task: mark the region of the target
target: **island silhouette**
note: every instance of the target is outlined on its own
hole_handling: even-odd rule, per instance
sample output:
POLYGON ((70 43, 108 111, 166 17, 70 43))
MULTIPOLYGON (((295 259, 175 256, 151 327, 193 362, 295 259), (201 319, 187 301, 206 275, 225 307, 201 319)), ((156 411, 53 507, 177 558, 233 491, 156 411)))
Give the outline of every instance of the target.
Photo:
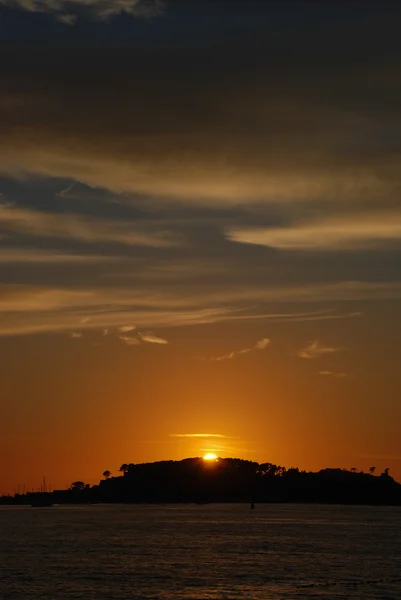
POLYGON ((82 481, 74 481, 68 489, 49 491, 31 492, 0 497, 0 504, 27 504, 33 506, 49 506, 55 504, 108 503, 248 503, 255 506, 256 503, 312 503, 368 505, 401 505, 401 484, 394 480, 387 468, 380 474, 375 474, 375 467, 371 467, 368 473, 355 469, 327 468, 316 472, 302 471, 297 468, 287 468, 270 463, 261 463, 235 458, 218 458, 211 460, 197 457, 175 461, 171 460, 140 464, 123 463, 115 477, 109 470, 105 470, 99 484, 91 486, 82 481))

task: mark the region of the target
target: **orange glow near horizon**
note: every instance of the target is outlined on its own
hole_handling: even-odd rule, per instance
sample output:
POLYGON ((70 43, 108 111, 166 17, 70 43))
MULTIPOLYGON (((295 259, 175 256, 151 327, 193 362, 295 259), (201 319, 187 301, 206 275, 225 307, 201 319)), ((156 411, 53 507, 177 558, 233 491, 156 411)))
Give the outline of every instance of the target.
MULTIPOLYGON (((332 380, 317 373, 319 363, 330 359, 301 360, 272 344, 268 355, 260 351, 223 361, 193 360, 194 328, 164 329, 161 337, 175 341, 170 346, 127 346, 102 336, 100 346, 92 346, 97 339, 94 334, 73 340, 66 336, 34 336, 1 339, 0 360, 7 365, 2 377, 3 412, 0 427, 0 450, 5 459, 0 476, 0 494, 13 493, 15 489, 38 489, 44 476, 53 489, 64 489, 77 479, 93 485, 98 483, 107 469, 117 476, 122 463, 143 463, 199 456, 207 468, 216 466, 216 457, 204 460, 209 455, 238 458, 315 471, 324 468, 355 468, 366 472, 374 465, 379 476, 388 466, 395 480, 401 480, 399 428, 400 409, 394 404, 391 415, 377 401, 378 390, 385 397, 390 397, 398 375, 382 379, 387 367, 385 356, 369 356, 363 343, 363 322, 355 320, 348 328, 348 369, 356 374, 351 377, 332 380), (368 428, 373 418, 376 424, 375 438, 368 428)), ((260 338, 259 323, 229 324, 208 326, 197 330, 197 352, 202 356, 226 354, 228 349, 251 346, 248 340, 260 338)), ((307 336, 330 340, 335 327, 330 323, 320 336, 322 321, 307 323, 307 332, 286 335, 284 349, 302 348, 307 336)), ((382 322, 372 324, 371 333, 385 346, 385 333, 382 322)), ((271 338, 283 336, 282 330, 271 331, 271 338)))
POLYGON ((203 459, 206 461, 216 461, 217 459, 217 455, 213 453, 208 453, 204 455, 203 459))

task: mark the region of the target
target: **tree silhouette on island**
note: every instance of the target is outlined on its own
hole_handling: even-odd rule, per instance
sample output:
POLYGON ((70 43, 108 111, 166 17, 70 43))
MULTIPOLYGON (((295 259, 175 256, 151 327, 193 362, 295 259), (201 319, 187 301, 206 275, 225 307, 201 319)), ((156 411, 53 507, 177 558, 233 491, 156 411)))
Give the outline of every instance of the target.
MULTIPOLYGON (((174 461, 170 460, 151 463, 123 463, 119 470, 120 475, 114 477, 109 470, 103 471, 103 478, 98 485, 91 486, 82 481, 75 481, 65 490, 56 490, 51 493, 51 499, 54 504, 103 503, 191 503, 229 502, 268 503, 278 502, 386 505, 401 505, 401 485, 391 477, 387 467, 379 476, 375 475, 375 467, 370 467, 368 474, 353 467, 349 470, 328 468, 315 472, 302 471, 293 467, 288 469, 272 463, 259 463, 238 458, 218 458, 211 460, 197 457, 174 461)), ((35 494, 29 493, 1 497, 0 502, 11 504, 33 504, 35 494)))

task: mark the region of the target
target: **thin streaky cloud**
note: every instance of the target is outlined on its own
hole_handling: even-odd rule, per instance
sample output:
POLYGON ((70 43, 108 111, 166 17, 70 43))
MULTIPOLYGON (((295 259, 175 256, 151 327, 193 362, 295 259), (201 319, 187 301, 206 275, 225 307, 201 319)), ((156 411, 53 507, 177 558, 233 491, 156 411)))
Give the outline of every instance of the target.
POLYGON ((342 349, 334 347, 326 346, 322 345, 318 340, 313 340, 315 341, 310 342, 307 346, 298 351, 298 357, 306 359, 315 359, 327 354, 338 352, 342 349))
MULTIPOLYGON (((256 451, 254 450, 242 447, 238 447, 227 445, 222 445, 218 444, 211 447, 206 447, 200 448, 200 451, 204 453, 212 452, 213 453, 223 453, 227 456, 232 457, 234 452, 238 453, 240 456, 244 453, 253 453, 256 451)), ((194 452, 198 449, 194 448, 194 452)))
MULTIPOLYGON (((195 302, 199 305, 203 303, 219 303, 230 302, 229 314, 236 318, 236 314, 249 312, 244 317, 250 316, 262 302, 284 302, 294 304, 310 303, 314 305, 319 302, 331 303, 345 300, 350 301, 359 300, 401 298, 401 282, 395 281, 366 281, 345 279, 333 282, 286 284, 277 283, 270 285, 257 283, 244 285, 239 284, 229 287, 222 285, 204 285, 197 289, 195 294, 191 294, 191 303, 195 302)), ((118 278, 123 280, 123 285, 127 286, 127 278, 125 274, 119 274, 118 278)), ((265 316, 271 313, 257 313, 265 316)), ((171 293, 171 287, 166 290, 171 293)))
POLYGON ((83 333, 81 332, 71 332, 70 337, 70 338, 74 339, 78 339, 83 337, 83 333))
POLYGON ((133 326, 125 326, 118 328, 121 333, 119 339, 128 345, 138 345, 144 343, 149 343, 161 345, 165 345, 168 344, 168 341, 158 336, 151 334, 132 333, 136 328, 133 326))
POLYGON ((294 313, 294 315, 288 314, 272 314, 274 315, 267 314, 245 315, 228 315, 220 319, 223 321, 229 321, 234 320, 238 321, 245 320, 261 320, 265 319, 275 323, 292 323, 314 321, 337 320, 360 317, 364 314, 359 311, 349 313, 331 314, 327 314, 326 311, 319 311, 315 313, 310 313, 310 316, 300 316, 294 313))
POLYGON ((339 379, 348 377, 348 373, 344 372, 335 372, 328 370, 322 370, 324 371, 319 371, 319 375, 324 376, 335 378, 339 378, 339 379))
POLYGON ((160 337, 156 336, 152 334, 139 334, 138 332, 139 339, 144 342, 163 345, 168 344, 168 341, 160 337))
POLYGON ((64 198, 68 198, 69 197, 69 193, 73 190, 76 185, 76 182, 73 182, 66 188, 57 193, 57 196, 64 198))
MULTIPOLYGON (((286 319, 302 319, 316 316, 320 316, 323 318, 327 315, 332 312, 330 309, 324 309, 324 310, 304 312, 286 313, 264 313, 258 314, 240 315, 232 317, 239 320, 246 320, 269 319, 277 320, 286 319)), ((230 319, 229 315, 226 320, 230 319)), ((252 308, 251 306, 246 308, 252 308)))
POLYGON ((0 5, 4 5, 10 8, 24 10, 33 13, 42 13, 51 15, 61 22, 67 25, 74 25, 79 16, 86 16, 91 19, 105 21, 107 21, 119 15, 125 14, 139 18, 148 18, 161 14, 164 3, 163 0, 112 0, 111 2, 108 0, 0 0, 0 5))
POLYGON ((129 346, 136 346, 140 344, 140 340, 136 337, 134 337, 124 334, 125 335, 120 335, 119 338, 122 342, 129 346))
POLYGON ((71 193, 78 185, 78 191, 80 186, 84 186, 84 189, 95 190, 98 188, 89 182, 84 183, 78 180, 74 180, 70 185, 55 194, 55 195, 65 199, 76 199, 82 196, 78 193, 71 193))
POLYGON ((310 223, 300 223, 294 226, 275 228, 233 228, 227 232, 227 238, 234 242, 266 246, 282 250, 327 251, 333 250, 342 251, 367 248, 391 242, 400 244, 401 236, 401 211, 384 214, 380 213, 360 216, 360 214, 328 219, 317 220, 310 223))
POLYGON ((168 435, 173 438, 213 438, 230 439, 234 439, 234 438, 222 434, 210 433, 173 433, 168 435))
POLYGON ((74 254, 51 251, 39 250, 28 248, 21 249, 15 248, 2 248, 0 251, 0 264, 64 264, 80 264, 107 263, 125 261, 127 257, 116 257, 104 255, 74 254))
POLYGON ((134 224, 130 221, 114 220, 104 220, 79 214, 67 213, 53 213, 23 208, 8 207, 3 205, 0 208, 0 228, 3 233, 13 233, 44 237, 66 239, 73 239, 90 243, 104 242, 121 244, 127 246, 140 246, 160 248, 179 246, 181 242, 176 235, 169 231, 161 231, 152 224, 134 224))
POLYGON ((291 320, 287 320, 287 322, 317 321, 326 320, 336 320, 341 319, 354 318, 363 316, 363 312, 357 311, 355 312, 339 314, 336 314, 306 317, 302 318, 296 318, 291 320))
POLYGON ((127 333, 136 329, 136 327, 134 326, 122 326, 118 328, 121 333, 127 333))
POLYGON ((258 350, 263 350, 267 348, 271 341, 267 338, 263 338, 254 344, 251 348, 247 348, 239 350, 234 350, 227 354, 209 358, 213 361, 218 361, 229 360, 239 355, 246 354, 258 350))
POLYGON ((159 328, 206 324, 250 317, 256 303, 281 300, 288 302, 316 302, 321 300, 330 301, 334 299, 361 300, 380 298, 400 298, 401 286, 398 282, 342 282, 337 284, 318 286, 274 286, 263 290, 258 286, 250 286, 245 290, 216 288, 179 290, 166 288, 162 295, 153 289, 140 286, 132 288, 126 286, 109 288, 96 286, 81 288, 60 288, 56 285, 40 286, 21 284, 4 284, 0 286, 0 312, 9 314, 0 323, 0 336, 53 332, 74 331, 78 323, 86 329, 117 329, 133 322, 139 327, 149 331, 159 328), (249 305, 238 306, 238 301, 247 298, 249 305))
POLYGON ((269 344, 270 344, 270 340, 267 338, 263 338, 255 344, 254 348, 249 349, 252 350, 262 350, 266 349, 269 344))

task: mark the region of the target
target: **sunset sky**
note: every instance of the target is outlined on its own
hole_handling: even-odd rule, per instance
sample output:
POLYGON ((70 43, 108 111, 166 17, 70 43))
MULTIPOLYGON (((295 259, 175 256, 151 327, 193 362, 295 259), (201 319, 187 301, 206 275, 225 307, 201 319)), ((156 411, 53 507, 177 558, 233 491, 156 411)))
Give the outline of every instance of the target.
POLYGON ((389 470, 401 479, 401 2, 142 0, 0 0, 0 493, 12 492, 18 485, 38 488, 44 474, 53 488, 64 487, 77 479, 96 484, 106 468, 116 474, 121 463, 183 458, 211 453, 314 470, 326 467, 389 470))

